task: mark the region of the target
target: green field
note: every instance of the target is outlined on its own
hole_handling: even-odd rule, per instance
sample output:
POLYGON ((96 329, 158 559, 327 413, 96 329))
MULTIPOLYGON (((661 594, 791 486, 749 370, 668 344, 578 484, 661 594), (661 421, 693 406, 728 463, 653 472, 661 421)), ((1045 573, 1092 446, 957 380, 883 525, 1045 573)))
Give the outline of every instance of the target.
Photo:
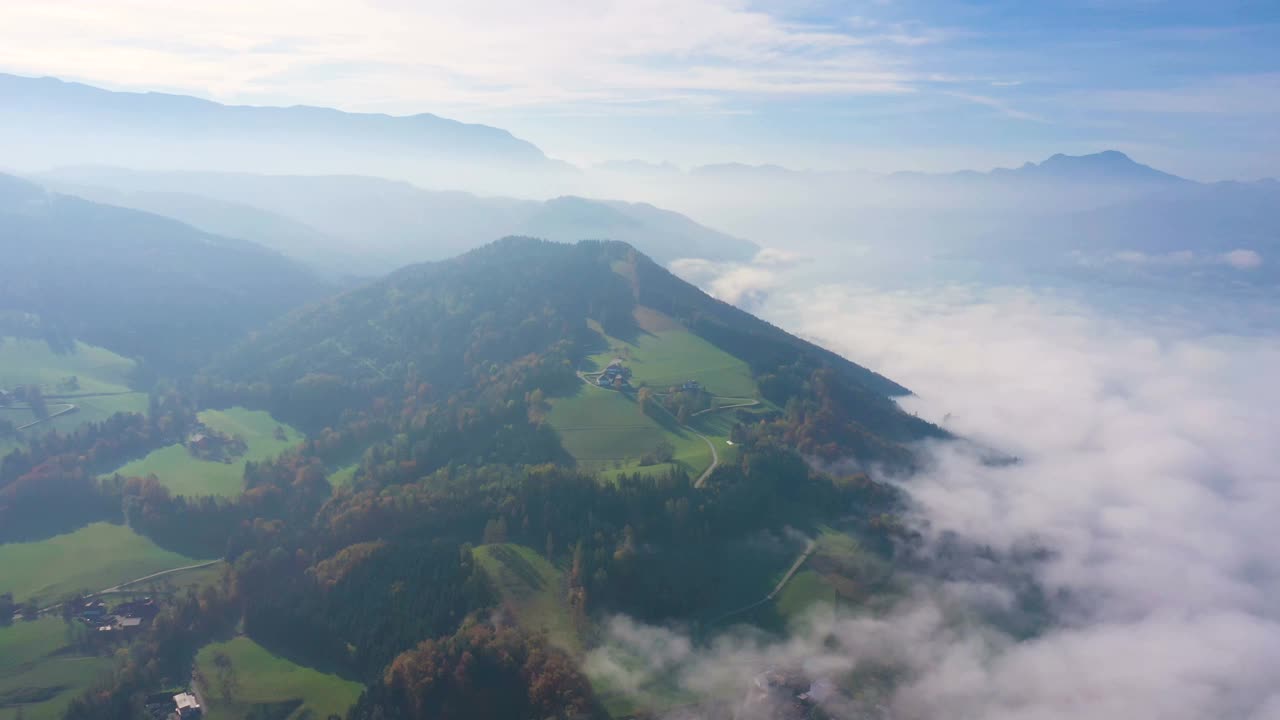
MULTIPOLYGON (((675 448, 675 462, 686 468, 693 475, 700 474, 711 462, 710 452, 700 438, 675 424, 673 420, 665 426, 642 412, 632 396, 581 384, 575 395, 553 399, 548 421, 557 431, 565 448, 584 469, 612 477, 619 472, 633 472, 645 469, 639 465, 640 457, 663 441, 669 442, 675 448)), ((646 468, 652 470, 667 467, 663 465, 646 468)))
POLYGON ((581 652, 582 644, 573 624, 569 608, 566 603, 563 573, 535 551, 527 547, 511 544, 493 544, 475 548, 474 557, 501 595, 505 606, 525 629, 534 632, 545 631, 550 642, 574 654, 581 652))
POLYGON ((97 591, 162 570, 195 564, 201 561, 162 549, 149 540, 122 526, 99 522, 79 529, 73 532, 34 542, 0 544, 0 593, 11 592, 19 602, 35 597, 46 604, 81 590, 97 591))
POLYGON ((20 622, 8 627, 0 627, 0 720, 12 720, 18 716, 18 706, 27 720, 60 720, 66 706, 77 694, 93 684, 98 677, 113 666, 112 659, 105 657, 85 657, 67 647, 67 630, 62 619, 44 618, 34 622, 20 622))
POLYGON ((351 483, 359 466, 358 463, 352 463, 338 469, 331 473, 328 479, 331 485, 335 488, 344 486, 351 483))
POLYGON ((226 642, 207 645, 197 653, 196 666, 203 679, 201 690, 208 707, 206 717, 210 720, 242 720, 254 710, 254 706, 293 703, 302 703, 289 717, 294 718, 308 717, 323 720, 331 715, 345 717, 347 711, 357 700, 363 689, 359 683, 296 664, 270 652, 249 638, 241 636, 226 642), (214 661, 217 653, 225 653, 233 672, 221 674, 214 661), (233 679, 229 697, 224 693, 223 676, 233 679))
POLYGON ((643 331, 631 342, 604 336, 607 348, 589 358, 588 369, 603 370, 614 358, 621 357, 634 374, 632 384, 646 383, 658 390, 690 380, 698 380, 712 394, 726 397, 755 398, 757 388, 747 364, 688 331, 674 321, 651 310, 641 309, 650 322, 641 323, 653 329, 643 331))
POLYGON ((248 445, 247 454, 231 463, 213 462, 192 457, 183 444, 171 445, 154 451, 143 458, 129 463, 114 472, 123 476, 145 476, 153 473, 173 494, 190 496, 209 495, 233 497, 239 494, 243 487, 243 472, 246 461, 259 461, 272 458, 300 442, 303 436, 293 428, 276 421, 267 413, 236 407, 224 411, 212 410, 203 411, 198 415, 201 422, 218 431, 243 437, 248 445), (276 439, 274 433, 277 426, 284 427, 287 438, 284 442, 276 439))
MULTIPOLYGON (((733 461, 737 450, 727 441, 735 420, 730 412, 708 412, 692 418, 686 428, 678 425, 673 417, 658 408, 652 418, 641 413, 633 394, 625 394, 584 385, 572 396, 553 399, 548 420, 561 436, 563 446, 583 468, 606 477, 665 468, 661 466, 640 466, 641 456, 665 440, 675 449, 674 462, 696 479, 712 464, 712 454, 698 433, 714 444, 722 462, 733 461)), ((648 308, 637 309, 637 319, 644 330, 630 342, 607 336, 595 323, 591 327, 600 334, 602 350, 586 359, 582 369, 587 373, 597 372, 619 357, 633 371, 632 384, 650 386, 656 393, 689 380, 698 380, 724 404, 753 401, 758 393, 747 364, 685 330, 679 323, 648 308)))
POLYGON ((862 549, 855 537, 825 526, 816 539, 816 549, 805 565, 775 598, 775 608, 779 616, 789 624, 802 620, 815 608, 824 604, 834 606, 859 604, 869 596, 873 589, 877 593, 885 593, 883 586, 890 572, 883 560, 862 549))
MULTIPOLYGON (((44 341, 0 336, 0 390, 21 385, 39 385, 46 396, 71 395, 76 397, 47 399, 50 411, 56 413, 68 403, 76 405, 77 411, 50 420, 25 431, 24 435, 52 430, 69 431, 83 424, 102 420, 117 412, 144 412, 147 407, 147 394, 132 391, 128 385, 129 379, 135 368, 135 362, 102 348, 77 342, 73 350, 62 354, 54 353, 44 341), (59 387, 65 379, 72 376, 78 380, 78 389, 59 387)), ((35 416, 24 408, 0 408, 0 418, 21 425, 35 420, 35 416)), ((0 452, 16 445, 19 439, 0 439, 0 452)))

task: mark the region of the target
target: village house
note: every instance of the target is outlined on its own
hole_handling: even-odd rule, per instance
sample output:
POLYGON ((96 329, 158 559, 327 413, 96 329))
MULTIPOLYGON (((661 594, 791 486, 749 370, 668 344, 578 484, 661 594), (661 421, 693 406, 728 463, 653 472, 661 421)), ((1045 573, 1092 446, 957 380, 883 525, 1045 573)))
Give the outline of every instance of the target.
POLYGON ((195 695, 191 693, 184 692, 173 696, 173 701, 176 708, 178 717, 184 720, 188 720, 201 717, 202 713, 202 709, 195 695))

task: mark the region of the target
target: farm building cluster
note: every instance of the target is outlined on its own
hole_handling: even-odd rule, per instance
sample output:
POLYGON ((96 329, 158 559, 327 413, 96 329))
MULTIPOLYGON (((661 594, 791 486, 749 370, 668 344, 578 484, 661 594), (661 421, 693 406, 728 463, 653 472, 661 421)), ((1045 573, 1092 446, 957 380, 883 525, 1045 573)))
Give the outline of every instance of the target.
POLYGON ((118 633, 130 635, 140 630, 158 614, 159 608, 153 598, 148 597, 120 603, 109 609, 102 599, 92 598, 76 602, 72 609, 72 614, 76 619, 101 633, 118 633))
POLYGON ((229 463, 242 456, 247 452, 248 447, 246 441, 241 436, 235 436, 201 425, 188 436, 185 445, 189 453, 194 457, 207 461, 229 463))
POLYGON ((602 387, 610 387, 621 390, 626 390, 631 388, 630 381, 632 374, 632 370, 624 366, 622 358, 615 358, 606 368, 597 379, 597 384, 602 387))

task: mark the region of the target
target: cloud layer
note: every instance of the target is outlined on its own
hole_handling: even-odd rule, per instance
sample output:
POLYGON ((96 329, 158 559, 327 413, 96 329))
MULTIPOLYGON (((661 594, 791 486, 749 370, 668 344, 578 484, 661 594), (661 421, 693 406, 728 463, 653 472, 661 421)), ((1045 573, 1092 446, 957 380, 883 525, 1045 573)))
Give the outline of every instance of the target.
MULTIPOLYGON (((831 284, 811 290, 776 290, 762 307, 765 316, 893 377, 919 393, 903 404, 961 434, 1019 455, 1021 464, 988 468, 958 443, 935 445, 931 471, 902 482, 916 503, 915 521, 932 543, 951 533, 1002 554, 1031 546, 1050 551, 1033 572, 1049 598, 1054 624, 1036 637, 1019 641, 973 621, 965 607, 1001 601, 1002 587, 920 581, 918 593, 884 618, 820 615, 785 642, 748 636, 689 653, 677 661, 689 690, 741 698, 747 670, 785 661, 803 663, 815 674, 837 674, 868 660, 906 669, 895 695, 873 702, 847 703, 834 711, 839 717, 863 717, 880 707, 896 718, 1045 719, 1175 718, 1280 718, 1280 548, 1274 541, 1274 519, 1280 512, 1280 443, 1280 335, 1244 337, 1200 334, 1166 322, 1117 320, 1080 305, 1017 290, 979 293, 961 289, 920 294, 873 294, 831 284), (732 672, 713 684, 718 668, 738 668, 736 689, 732 672)), ((613 633, 642 647, 642 629, 620 626, 613 633)))
POLYGON ((894 94, 908 92, 920 76, 894 48, 916 47, 934 40, 932 32, 869 22, 798 23, 733 0, 523 3, 500 0, 464 3, 340 0, 263 3, 238 0, 177 6, 157 0, 130 0, 106 5, 72 0, 53 0, 11 5, 0 10, 0 67, 75 77, 90 75, 118 84, 146 88, 195 88, 224 97, 338 97, 349 107, 386 107, 414 100, 430 107, 515 106, 574 103, 610 104, 679 103, 695 110, 723 92, 791 96, 819 94, 894 94))

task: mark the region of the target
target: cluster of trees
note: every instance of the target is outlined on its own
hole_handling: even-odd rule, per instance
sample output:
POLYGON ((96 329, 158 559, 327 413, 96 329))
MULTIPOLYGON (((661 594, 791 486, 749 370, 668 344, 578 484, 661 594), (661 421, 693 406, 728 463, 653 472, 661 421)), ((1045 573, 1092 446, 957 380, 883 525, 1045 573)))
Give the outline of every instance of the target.
POLYGON ((590 684, 567 655, 547 645, 543 638, 522 633, 511 625, 470 622, 452 635, 436 640, 428 640, 394 658, 383 678, 366 692, 349 715, 349 720, 409 720, 419 718, 442 720, 562 720, 606 717, 592 695, 590 684))
POLYGON ((848 380, 828 367, 807 371, 800 365, 778 367, 777 372, 761 379, 760 386, 766 396, 785 407, 785 412, 752 426, 748 435, 757 441, 792 449, 806 456, 828 463, 853 458, 865 463, 878 462, 901 468, 912 468, 916 459, 905 443, 922 438, 946 436, 945 431, 915 417, 904 413, 889 401, 848 380))

